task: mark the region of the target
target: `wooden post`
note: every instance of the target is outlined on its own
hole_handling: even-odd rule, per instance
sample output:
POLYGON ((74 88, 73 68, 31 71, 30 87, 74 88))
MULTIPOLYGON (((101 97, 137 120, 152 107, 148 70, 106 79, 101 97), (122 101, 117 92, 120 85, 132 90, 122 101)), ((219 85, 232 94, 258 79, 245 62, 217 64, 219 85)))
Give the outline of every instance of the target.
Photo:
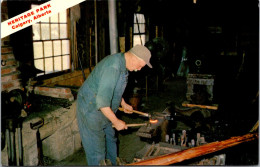
POLYGON ((159 36, 159 29, 157 25, 155 28, 155 37, 158 38, 159 36))
POLYGON ((130 48, 134 47, 133 46, 133 28, 131 27, 129 27, 129 34, 130 44, 130 48))
POLYGON ((90 39, 89 46, 89 65, 91 69, 92 65, 92 30, 90 26, 89 30, 90 34, 89 41, 90 39))

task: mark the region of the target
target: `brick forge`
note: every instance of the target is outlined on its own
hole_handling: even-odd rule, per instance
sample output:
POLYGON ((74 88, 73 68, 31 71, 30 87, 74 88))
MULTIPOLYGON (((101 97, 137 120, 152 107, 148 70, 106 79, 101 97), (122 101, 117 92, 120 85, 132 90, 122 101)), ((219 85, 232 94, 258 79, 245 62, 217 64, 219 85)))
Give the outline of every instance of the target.
POLYGON ((56 87, 43 87, 43 86, 41 87, 39 86, 34 88, 34 93, 37 94, 45 96, 48 96, 56 98, 62 98, 70 100, 68 101, 72 101, 74 100, 74 96, 73 96, 70 88, 56 87))

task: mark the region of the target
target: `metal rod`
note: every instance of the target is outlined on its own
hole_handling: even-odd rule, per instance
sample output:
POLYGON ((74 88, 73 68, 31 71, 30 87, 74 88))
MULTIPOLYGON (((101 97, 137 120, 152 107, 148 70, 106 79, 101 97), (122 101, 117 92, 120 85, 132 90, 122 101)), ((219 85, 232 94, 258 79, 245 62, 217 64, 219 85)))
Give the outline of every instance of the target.
POLYGON ((11 153, 11 157, 10 158, 11 162, 9 163, 12 163, 8 165, 16 165, 16 161, 15 154, 16 156, 15 149, 15 137, 14 132, 11 131, 10 134, 10 138, 11 148, 10 146, 11 153))
POLYGON ((11 146, 10 137, 10 133, 9 129, 6 129, 6 136, 7 146, 8 160, 10 160, 11 156, 11 149, 10 151, 11 146))
POLYGON ((19 166, 23 166, 23 155, 22 140, 22 135, 21 128, 19 127, 17 128, 18 134, 18 144, 19 158, 19 166))

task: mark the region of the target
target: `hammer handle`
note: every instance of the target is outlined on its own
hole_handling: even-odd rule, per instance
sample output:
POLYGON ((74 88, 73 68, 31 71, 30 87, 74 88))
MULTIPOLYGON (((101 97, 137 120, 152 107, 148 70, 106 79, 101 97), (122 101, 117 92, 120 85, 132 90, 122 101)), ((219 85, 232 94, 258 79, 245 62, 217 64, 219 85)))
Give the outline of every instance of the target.
MULTIPOLYGON (((148 117, 149 117, 149 114, 147 113, 142 112, 134 110, 131 111, 138 114, 148 117)), ((124 108, 120 107, 119 108, 120 111, 124 111, 124 108)))
MULTIPOLYGON (((135 124, 126 124, 127 127, 132 127, 145 126, 148 124, 146 123, 138 123, 140 124, 137 123, 135 124)), ((116 126, 112 125, 113 128, 116 126)))

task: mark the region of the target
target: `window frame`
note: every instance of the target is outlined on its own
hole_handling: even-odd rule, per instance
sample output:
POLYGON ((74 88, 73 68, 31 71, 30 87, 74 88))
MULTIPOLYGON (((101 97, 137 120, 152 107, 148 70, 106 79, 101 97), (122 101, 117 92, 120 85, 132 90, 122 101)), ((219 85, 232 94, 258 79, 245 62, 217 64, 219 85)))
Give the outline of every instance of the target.
MULTIPOLYGON (((59 16, 62 11, 61 12, 52 16, 47 19, 47 23, 45 20, 39 22, 32 25, 32 35, 33 63, 35 67, 36 69, 35 60, 43 60, 43 71, 45 72, 37 74, 36 78, 39 79, 44 79, 53 77, 61 75, 66 73, 71 72, 71 47, 70 26, 70 16, 69 18, 70 9, 66 9, 66 13, 65 14, 66 18, 64 20, 66 19, 66 22, 60 22, 60 16, 59 16), (42 57, 38 58, 35 57, 35 52, 34 54, 35 49, 33 45, 40 41, 42 53, 42 57), (42 34, 42 24, 45 24, 49 26, 49 38, 47 39, 43 39, 42 34), (51 54, 50 56, 46 56, 44 52, 45 49, 44 46, 46 42, 50 42, 51 46, 51 54), (37 23, 39 26, 40 35, 39 39, 34 39, 34 32, 33 25, 34 27, 37 23), (56 38, 52 38, 51 34, 52 29, 52 25, 56 25, 58 33, 58 37, 56 38), (56 41, 60 43, 60 55, 55 55, 54 42, 57 42, 56 41), (46 59, 51 59, 52 63, 52 70, 50 71, 45 71, 47 65, 46 64, 46 59), (61 36, 61 25, 66 25, 66 35, 63 39, 61 36), (67 52, 68 53, 62 53, 63 51, 63 41, 68 42, 67 47, 68 45, 67 52), (60 58, 60 66, 59 64, 60 69, 57 69, 55 65, 55 60, 56 58, 60 58), (56 15, 58 15, 58 19, 57 22, 51 22, 51 17, 55 16, 56 15), (65 69, 63 69, 64 64, 63 60, 66 55, 67 57, 67 61, 68 63, 65 69)), ((41 5, 41 3, 40 3, 35 2, 31 3, 31 8, 35 5, 41 5)))
POLYGON ((142 13, 134 13, 133 28, 133 34, 132 32, 133 38, 133 46, 137 45, 138 44, 144 45, 146 41, 146 22, 145 15, 142 13), (137 15, 142 15, 144 22, 140 22, 140 19, 139 21, 137 15), (136 45, 135 41, 135 37, 136 37, 140 39, 140 43, 137 43, 136 45), (143 26, 144 31, 142 32, 141 33, 140 26, 140 25, 144 25, 143 26), (138 30, 137 34, 135 31, 135 27, 137 27, 137 32, 138 30), (141 40, 144 39, 144 41, 141 40), (143 38, 141 37, 144 36, 143 38), (135 26, 136 25, 138 26, 135 26), (140 37, 137 37, 138 36, 140 37))

